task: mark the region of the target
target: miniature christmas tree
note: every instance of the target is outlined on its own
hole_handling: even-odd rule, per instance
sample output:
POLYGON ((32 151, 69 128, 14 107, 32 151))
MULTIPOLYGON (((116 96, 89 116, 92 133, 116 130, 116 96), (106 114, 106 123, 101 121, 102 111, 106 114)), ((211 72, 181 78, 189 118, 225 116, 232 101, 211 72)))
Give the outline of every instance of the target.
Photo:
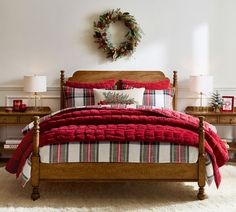
POLYGON ((211 102, 210 103, 212 107, 214 110, 215 111, 217 112, 220 111, 220 110, 222 107, 224 103, 223 100, 217 90, 215 90, 217 91, 213 93, 211 98, 211 102))

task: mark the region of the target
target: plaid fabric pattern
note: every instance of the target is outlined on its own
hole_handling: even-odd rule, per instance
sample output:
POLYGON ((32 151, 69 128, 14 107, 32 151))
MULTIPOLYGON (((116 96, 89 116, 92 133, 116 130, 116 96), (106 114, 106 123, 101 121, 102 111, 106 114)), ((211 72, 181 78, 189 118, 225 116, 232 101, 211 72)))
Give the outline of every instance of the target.
POLYGON ((65 105, 67 107, 84 106, 90 105, 94 105, 94 94, 93 89, 79 88, 77 88, 66 86, 65 85, 63 91, 64 89, 65 105))
MULTIPOLYGON (((151 106, 155 106, 159 108, 173 109, 173 105, 172 104, 174 93, 174 89, 170 88, 170 89, 159 90, 155 90, 145 89, 144 95, 143 98, 143 105, 151 106)), ((124 83, 123 88, 128 89, 130 89, 134 87, 125 84, 124 83)))
POLYGON ((126 162, 149 163, 169 162, 176 163, 193 163, 197 161, 198 153, 197 148, 189 146, 159 142, 153 142, 149 143, 143 142, 97 142, 93 143, 85 142, 77 142, 75 143, 54 144, 45 146, 40 148, 41 157, 41 161, 45 163, 53 163, 76 162, 126 162), (164 160, 163 153, 160 152, 163 151, 167 154, 164 160), (192 156, 190 159, 189 156, 190 150, 192 150, 192 156))
MULTIPOLYGON (((198 150, 196 147, 160 142, 147 143, 145 142, 98 142, 94 143, 81 142, 69 143, 48 145, 40 148, 41 163, 54 163, 77 162, 111 162, 144 163, 195 163, 198 159, 198 150)), ((24 166, 23 170, 18 179, 23 186, 28 182, 30 178, 31 164, 31 157, 29 157, 26 162, 24 166)), ((209 156, 207 154, 206 167, 207 176, 206 178, 209 185, 212 182, 214 177, 212 164, 209 156)))
POLYGON ((146 89, 144 93, 143 102, 144 105, 153 106, 157 106, 155 107, 161 108, 172 109, 172 104, 174 93, 173 89, 163 90, 148 90, 146 89))

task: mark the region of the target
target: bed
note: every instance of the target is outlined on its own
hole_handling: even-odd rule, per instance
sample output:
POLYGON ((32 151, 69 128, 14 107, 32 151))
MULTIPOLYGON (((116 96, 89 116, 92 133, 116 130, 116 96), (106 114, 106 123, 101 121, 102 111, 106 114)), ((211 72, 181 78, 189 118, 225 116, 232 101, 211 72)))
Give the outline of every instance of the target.
MULTIPOLYGON (((37 200, 40 196, 39 191, 39 185, 41 181, 185 181, 194 181, 198 183, 199 189, 197 197, 200 201, 207 197, 204 190, 206 174, 206 170, 205 165, 206 163, 204 130, 206 130, 206 125, 203 120, 203 117, 199 117, 199 120, 197 128, 198 144, 198 152, 197 161, 193 163, 141 163, 123 162, 121 161, 112 163, 108 162, 89 162, 85 163, 79 162, 68 162, 44 163, 40 158, 39 150, 40 142, 43 137, 40 133, 39 117, 35 117, 33 125, 31 142, 33 142, 32 148, 31 167, 31 182, 33 190, 31 197, 33 200, 37 200)), ((159 71, 76 71, 68 80, 72 82, 97 82, 103 80, 115 79, 117 88, 121 88, 121 79, 134 80, 145 82, 159 81, 167 79, 163 72, 159 71)), ((177 82, 177 72, 173 71, 173 83, 170 85, 175 92, 173 98, 173 109, 176 110, 177 82)), ((65 80, 64 71, 61 71, 61 75, 60 79, 61 85, 61 109, 65 108, 64 88, 65 84, 65 80)), ((148 110, 138 111, 143 116, 149 114, 144 120, 152 119, 153 115, 153 111, 148 110)), ((226 149, 222 146, 222 154, 221 161, 219 166, 223 165, 227 160, 226 149)), ((104 113, 103 109, 99 110, 89 109, 95 113, 92 121, 96 119, 98 113, 104 113)), ((107 109, 112 115, 120 112, 118 110, 107 109)), ((81 116, 88 110, 83 108, 78 112, 81 116)), ((166 114, 172 114, 172 113, 159 110, 158 111, 161 115, 166 114)), ((134 109, 130 109, 131 117, 137 113, 134 109)), ((213 135, 209 128, 207 132, 208 137, 213 135)), ((7 170, 10 171, 11 162, 8 163, 7 170)), ((79 114, 73 110, 71 110, 72 114, 79 114)), ((192 120, 190 116, 181 115, 185 117, 192 120)), ((195 126, 197 121, 193 118, 195 126)), ((173 113, 174 117, 178 113, 173 113)), ((120 116, 123 117, 128 118, 125 116, 120 116)))

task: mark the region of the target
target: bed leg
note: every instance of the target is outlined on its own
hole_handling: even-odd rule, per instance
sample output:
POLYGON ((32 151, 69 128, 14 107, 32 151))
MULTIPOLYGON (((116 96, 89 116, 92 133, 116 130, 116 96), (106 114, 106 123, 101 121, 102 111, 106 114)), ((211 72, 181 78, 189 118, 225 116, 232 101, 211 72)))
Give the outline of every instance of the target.
POLYGON ((39 190, 40 176, 40 165, 39 146, 39 118, 37 115, 35 118, 34 116, 34 120, 33 139, 33 154, 31 160, 31 182, 33 190, 31 196, 32 200, 36 200, 40 198, 39 190))
POLYGON ((32 200, 36 200, 40 198, 39 189, 39 182, 40 184, 39 177, 39 157, 35 156, 33 156, 31 160, 32 161, 31 174, 32 193, 31 196, 32 200))
POLYGON ((205 193, 205 188, 204 190, 205 182, 206 171, 205 162, 205 154, 204 139, 205 141, 204 129, 203 125, 204 117, 199 117, 199 130, 198 134, 199 138, 199 148, 198 165, 198 182, 199 190, 197 196, 197 197, 199 200, 203 200, 207 198, 207 196, 205 193))
POLYGON ((207 196, 205 192, 204 186, 200 186, 199 189, 197 196, 197 197, 199 200, 203 200, 207 198, 207 196))
POLYGON ((39 189, 39 187, 33 187, 33 190, 31 195, 31 199, 35 201, 36 200, 40 198, 39 189))

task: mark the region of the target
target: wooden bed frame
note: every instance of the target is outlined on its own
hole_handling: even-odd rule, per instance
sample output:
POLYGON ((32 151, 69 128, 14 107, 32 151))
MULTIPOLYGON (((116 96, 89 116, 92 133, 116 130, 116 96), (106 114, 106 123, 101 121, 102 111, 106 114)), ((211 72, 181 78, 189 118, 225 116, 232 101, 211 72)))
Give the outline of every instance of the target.
MULTIPOLYGON (((31 181, 33 190, 31 197, 33 200, 37 200, 40 196, 39 191, 39 187, 40 181, 132 181, 193 181, 198 182, 199 190, 197 196, 198 199, 202 200, 206 198, 204 189, 205 183, 205 159, 204 140, 203 117, 199 117, 199 152, 198 161, 192 164, 186 163, 159 163, 155 164, 131 163, 65 163, 49 164, 40 162, 39 149, 39 138, 40 134, 39 129, 39 118, 35 117, 34 123, 33 144, 32 166, 31 173, 31 181)), ((77 71, 68 80, 80 82, 94 82, 109 79, 115 79, 118 81, 117 85, 120 86, 119 79, 126 79, 140 81, 158 81, 166 78, 164 74, 160 71, 77 71)), ((173 103, 173 108, 176 109, 177 81, 177 72, 174 70, 172 87, 176 89, 176 92, 173 103)), ((61 71, 61 108, 64 108, 63 86, 65 83, 64 71, 61 71)))

